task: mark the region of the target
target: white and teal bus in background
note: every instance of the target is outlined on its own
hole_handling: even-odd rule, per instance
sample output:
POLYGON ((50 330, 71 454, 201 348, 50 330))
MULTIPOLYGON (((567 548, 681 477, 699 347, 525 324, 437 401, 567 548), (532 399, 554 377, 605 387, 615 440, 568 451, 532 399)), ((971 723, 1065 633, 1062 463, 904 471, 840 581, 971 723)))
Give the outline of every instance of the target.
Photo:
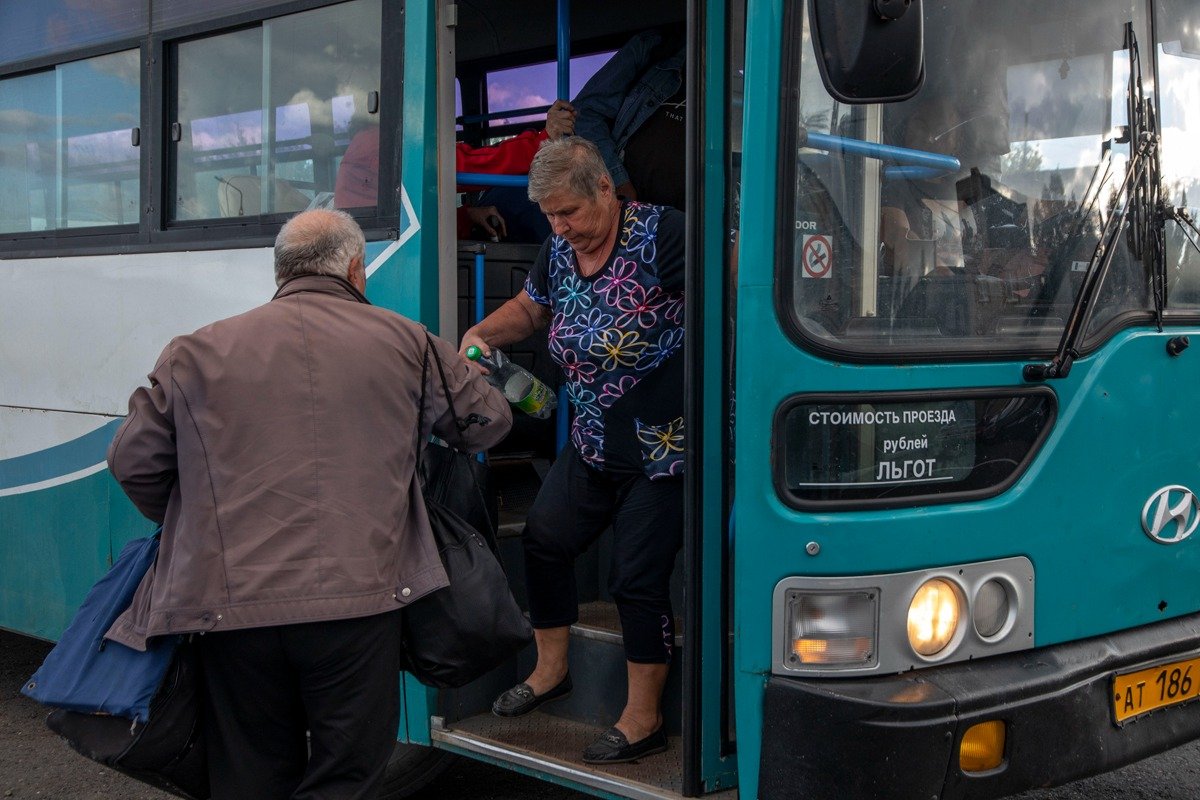
MULTIPOLYGON (((476 758, 605 797, 991 798, 1101 772, 1200 737, 1200 416, 1200 346, 1200 237, 1188 211, 1200 193, 1200 3, 1195 0, 817 0, 671 1, 427 0, 0 0, 0 627, 52 640, 124 541, 149 530, 105 470, 104 452, 130 395, 168 338, 257 305, 272 296, 271 242, 284 219, 303 208, 336 206, 342 162, 364 131, 379 141, 351 210, 368 234, 369 297, 452 338, 520 288, 537 244, 456 240, 455 139, 484 144, 536 124, 554 96, 569 97, 635 32, 665 25, 687 30, 687 270, 687 540, 675 574, 680 650, 666 691, 670 751, 628 766, 588 767, 576 755, 618 713, 626 691, 618 627, 605 588, 605 551, 578 564, 583 606, 573 633, 574 696, 518 721, 491 717, 490 700, 529 670, 531 652, 461 690, 435 692, 402 675, 404 705, 386 795, 399 798, 421 786, 453 755, 476 758)), ((488 462, 499 514, 498 547, 521 598, 520 532, 523 513, 556 449, 557 421, 523 420, 488 462)), ((543 342, 527 341, 513 355, 557 384, 543 342)))

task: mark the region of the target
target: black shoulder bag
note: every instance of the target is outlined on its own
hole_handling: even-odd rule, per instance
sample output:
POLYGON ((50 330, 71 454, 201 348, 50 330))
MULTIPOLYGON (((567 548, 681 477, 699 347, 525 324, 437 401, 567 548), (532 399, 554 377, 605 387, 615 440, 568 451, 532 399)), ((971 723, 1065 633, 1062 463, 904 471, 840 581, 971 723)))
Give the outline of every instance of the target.
POLYGON ((424 684, 439 688, 459 688, 505 662, 533 640, 531 626, 513 597, 502 567, 480 532, 455 512, 454 505, 465 503, 468 509, 482 493, 475 478, 472 456, 432 442, 426 446, 437 455, 431 460, 421 436, 425 413, 425 389, 430 358, 435 362, 450 412, 460 429, 468 424, 458 417, 446 383, 443 366, 428 338, 422 367, 422 387, 417 426, 417 470, 422 479, 424 502, 438 550, 450 584, 407 606, 402 613, 402 637, 408 662, 407 669, 424 684), (429 461, 436 461, 436 469, 426 469, 429 461))

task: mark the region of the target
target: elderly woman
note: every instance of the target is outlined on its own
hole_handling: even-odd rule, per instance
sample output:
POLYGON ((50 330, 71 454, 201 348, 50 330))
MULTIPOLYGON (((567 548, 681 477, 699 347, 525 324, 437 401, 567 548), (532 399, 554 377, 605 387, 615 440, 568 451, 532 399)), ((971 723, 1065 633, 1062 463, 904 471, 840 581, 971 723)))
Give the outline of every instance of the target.
POLYGON ((668 584, 682 538, 683 397, 684 215, 675 209, 620 200, 595 144, 575 136, 543 144, 529 170, 529 195, 547 217, 553 230, 529 273, 524 290, 463 335, 462 347, 501 348, 549 325, 549 351, 564 371, 573 412, 570 449, 557 458, 528 514, 524 536, 527 589, 538 654, 533 674, 495 700, 493 712, 506 717, 519 716, 572 691, 568 662, 569 626, 579 619, 573 563, 610 524, 614 532, 609 588, 621 618, 628 673, 628 701, 617 723, 583 752, 586 763, 620 763, 667 749, 660 699, 671 661, 674 631, 668 584))

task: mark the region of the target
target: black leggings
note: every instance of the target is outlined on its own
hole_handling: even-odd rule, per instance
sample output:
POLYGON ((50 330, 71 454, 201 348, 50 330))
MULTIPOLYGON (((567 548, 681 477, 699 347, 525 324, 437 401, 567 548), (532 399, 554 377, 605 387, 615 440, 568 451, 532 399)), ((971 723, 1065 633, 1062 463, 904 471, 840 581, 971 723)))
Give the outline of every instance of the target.
POLYGON ((674 631, 669 589, 676 554, 682 545, 683 511, 683 482, 677 478, 652 481, 642 474, 611 474, 592 469, 572 450, 563 453, 552 467, 528 515, 524 535, 524 553, 531 622, 535 628, 553 628, 574 624, 578 619, 578 598, 573 563, 611 523, 614 536, 608 589, 617 606, 622 625, 626 658, 634 663, 670 663, 674 631))

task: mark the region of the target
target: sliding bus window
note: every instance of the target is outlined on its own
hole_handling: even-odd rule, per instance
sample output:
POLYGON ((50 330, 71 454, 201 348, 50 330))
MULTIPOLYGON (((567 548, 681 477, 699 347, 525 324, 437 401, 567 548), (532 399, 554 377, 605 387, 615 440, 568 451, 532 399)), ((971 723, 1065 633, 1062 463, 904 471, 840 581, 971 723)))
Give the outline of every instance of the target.
POLYGON ((60 65, 50 70, 0 80, 0 234, 137 224, 139 205, 139 148, 133 144, 133 129, 139 127, 140 99, 140 57, 136 49, 60 65))
MULTIPOLYGON (((557 64, 554 60, 490 71, 486 75, 487 101, 489 113, 517 112, 511 116, 493 118, 486 124, 489 131, 486 136, 496 136, 498 132, 491 129, 502 129, 506 126, 523 123, 544 124, 545 111, 525 114, 519 112, 550 105, 557 96, 557 64)), ((570 97, 575 97, 591 77, 611 58, 615 51, 610 50, 601 52, 570 58, 570 97)))
POLYGON ((381 80, 381 0, 354 0, 346 3, 268 20, 259 26, 180 43, 176 47, 176 113, 170 136, 174 140, 171 221, 203 220, 285 214, 321 207, 371 208, 377 204, 379 163, 379 91, 381 80))

